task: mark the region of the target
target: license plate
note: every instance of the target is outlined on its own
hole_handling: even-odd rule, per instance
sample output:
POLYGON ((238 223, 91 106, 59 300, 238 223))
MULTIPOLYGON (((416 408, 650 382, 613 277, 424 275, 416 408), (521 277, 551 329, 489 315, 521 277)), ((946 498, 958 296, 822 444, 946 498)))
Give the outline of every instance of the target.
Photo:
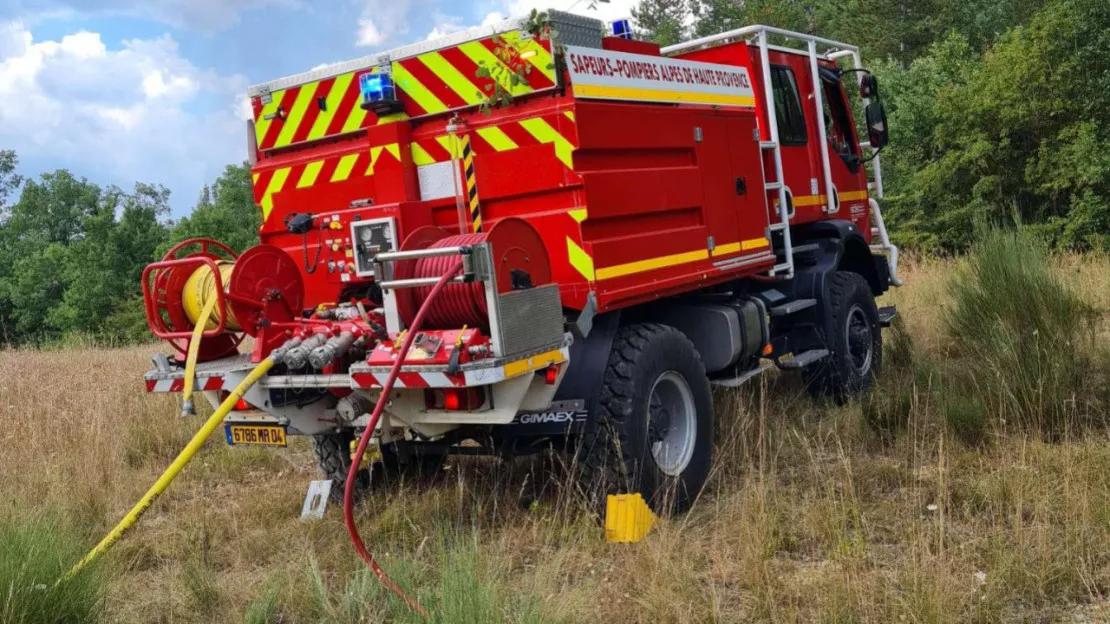
POLYGON ((286 429, 282 426, 272 425, 226 425, 225 430, 228 445, 255 445, 285 447, 287 443, 286 429))

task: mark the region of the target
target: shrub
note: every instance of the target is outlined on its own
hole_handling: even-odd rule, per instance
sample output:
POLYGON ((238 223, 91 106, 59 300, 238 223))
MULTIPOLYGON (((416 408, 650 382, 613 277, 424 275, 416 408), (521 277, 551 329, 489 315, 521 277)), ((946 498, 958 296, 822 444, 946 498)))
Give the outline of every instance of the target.
MULTIPOLYGON (((1060 433, 1066 424, 1076 397, 1091 395, 1094 326, 1097 315, 1095 309, 1070 289, 1049 268, 1046 248, 1024 232, 994 230, 985 235, 955 272, 950 286, 954 303, 946 319, 947 331, 957 351, 967 359, 971 382, 992 395, 990 403, 999 405, 1004 420, 1035 427, 1049 435, 1060 433)), ((965 413, 962 407, 954 407, 954 412, 965 413)))
POLYGON ((94 565, 87 567, 73 577, 55 584, 70 567, 84 556, 85 550, 70 528, 56 521, 44 518, 18 519, 10 517, 0 517, 0 606, 0 622, 7 624, 30 624, 72 622, 93 623, 101 620, 100 611, 107 579, 102 568, 94 565))

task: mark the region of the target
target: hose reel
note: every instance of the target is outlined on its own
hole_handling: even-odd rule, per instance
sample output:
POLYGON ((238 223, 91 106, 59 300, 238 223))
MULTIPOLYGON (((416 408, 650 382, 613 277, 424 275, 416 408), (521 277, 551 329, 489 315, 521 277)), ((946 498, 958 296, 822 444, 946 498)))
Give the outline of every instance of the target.
POLYGON ((295 261, 281 249, 270 245, 257 245, 238 256, 224 244, 208 239, 189 239, 170 249, 161 260, 148 266, 144 271, 142 281, 148 324, 155 335, 169 342, 182 357, 187 354, 191 336, 206 306, 215 298, 214 312, 207 317, 199 346, 198 361, 206 361, 229 356, 237 352, 245 335, 256 337, 256 358, 279 346, 287 337, 283 331, 266 331, 275 323, 289 323, 300 317, 304 300, 303 279, 295 261))

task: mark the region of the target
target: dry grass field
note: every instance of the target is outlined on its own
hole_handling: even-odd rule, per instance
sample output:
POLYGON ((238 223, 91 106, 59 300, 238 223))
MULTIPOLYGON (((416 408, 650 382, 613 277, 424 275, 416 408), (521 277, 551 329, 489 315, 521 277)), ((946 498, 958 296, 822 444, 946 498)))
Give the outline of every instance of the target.
MULTIPOLYGON (((900 307, 905 329, 887 336, 886 374, 875 398, 838 408, 813 403, 796 379, 776 373, 738 392, 717 394, 717 462, 708 490, 689 514, 666 520, 640 545, 610 545, 570 491, 559 456, 505 463, 457 459, 433 480, 382 487, 361 505, 358 518, 370 546, 392 574, 442 622, 1110 622, 1110 441, 1105 428, 1066 429, 1049 437, 1035 427, 1012 427, 1004 404, 970 398, 987 413, 978 437, 956 436, 935 372, 965 352, 945 332, 951 262, 906 261, 903 287, 886 298, 900 307)), ((316 475, 308 442, 298 438, 288 450, 229 449, 217 435, 96 572, 106 577, 105 622, 351 622, 416 621, 400 602, 386 596, 349 547, 337 506, 320 522, 297 520, 306 486, 316 475)), ((168 464, 201 421, 178 418, 175 396, 145 394, 140 381, 154 347, 0 352, 0 488, 7 523, 45 522, 82 553, 119 519, 168 464)), ((1054 258, 1053 272, 1097 307, 1110 310, 1110 260, 1089 257, 1054 258)), ((1092 388, 1090 397, 1072 397, 1067 409, 1081 415, 1100 409, 1101 388, 1092 388)), ((1110 342, 1101 321, 1094 341, 1110 342)), ((0 606, 0 620, 22 621, 0 606)))

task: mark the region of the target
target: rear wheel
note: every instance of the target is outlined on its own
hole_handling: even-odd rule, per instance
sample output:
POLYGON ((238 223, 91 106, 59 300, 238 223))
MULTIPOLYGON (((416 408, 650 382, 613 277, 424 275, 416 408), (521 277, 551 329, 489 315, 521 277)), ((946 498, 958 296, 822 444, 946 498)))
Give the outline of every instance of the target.
POLYGON ((882 337, 877 307, 868 282, 857 273, 839 271, 830 277, 828 297, 832 331, 829 337, 829 357, 805 370, 810 391, 817 395, 829 396, 841 403, 870 389, 881 367, 882 337))
MULTIPOLYGON (((365 490, 371 485, 389 482, 411 476, 428 476, 436 473, 442 468, 445 456, 441 454, 426 453, 418 449, 412 449, 402 458, 392 443, 381 448, 381 458, 372 463, 369 470, 363 469, 357 475, 356 492, 365 490)), ((351 464, 352 444, 356 439, 352 431, 346 430, 335 433, 312 435, 314 452, 319 470, 323 473, 326 478, 333 481, 331 496, 333 500, 341 501, 351 464)))
MULTIPOLYGON (((313 448, 318 468, 325 478, 332 481, 330 496, 331 500, 342 500, 349 470, 351 465, 350 446, 354 437, 352 431, 345 430, 340 432, 312 435, 313 448)), ((356 483, 356 489, 366 488, 367 483, 364 479, 365 470, 356 483)))
POLYGON ((700 493, 707 479, 712 458, 713 412, 711 393, 703 364, 693 344, 678 329, 658 324, 640 324, 622 328, 617 335, 609 358, 593 429, 585 435, 578 453, 581 481, 593 505, 600 507, 606 495, 619 492, 638 492, 658 512, 685 510, 700 493))

